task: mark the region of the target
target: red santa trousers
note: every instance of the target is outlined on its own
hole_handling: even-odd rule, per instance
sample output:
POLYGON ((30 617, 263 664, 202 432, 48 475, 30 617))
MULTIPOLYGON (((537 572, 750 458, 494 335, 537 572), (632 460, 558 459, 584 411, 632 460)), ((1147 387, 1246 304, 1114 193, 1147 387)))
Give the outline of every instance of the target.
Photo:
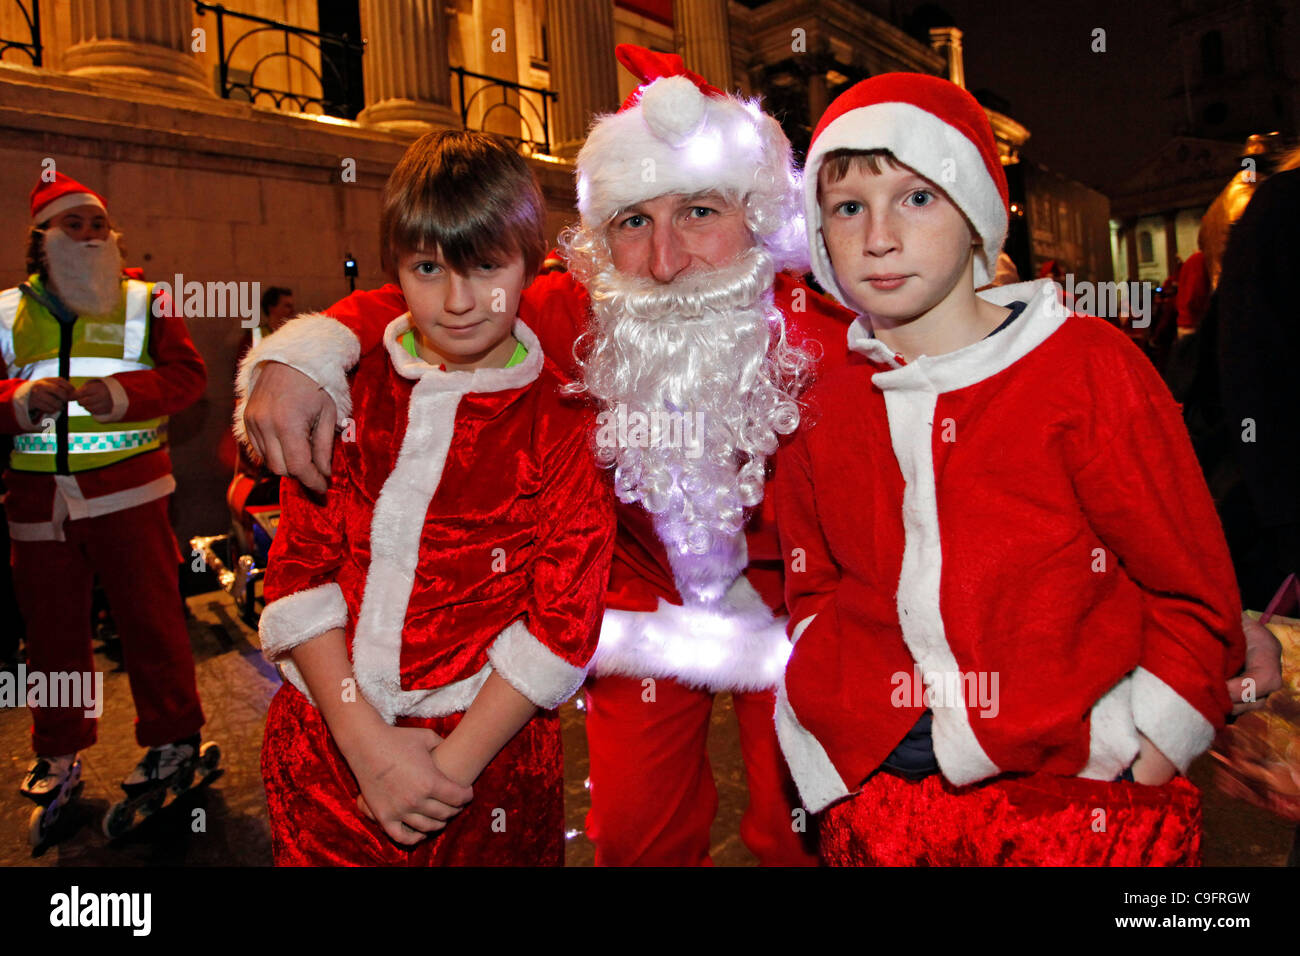
POLYGON ((819 828, 823 861, 832 866, 1163 866, 1200 865, 1201 825, 1200 791, 1181 775, 1161 787, 1042 774, 1004 775, 982 783, 956 788, 937 773, 913 782, 879 771, 866 782, 860 793, 825 810, 819 828))
MULTIPOLYGON (((707 751, 707 739, 714 694, 665 678, 655 679, 653 701, 641 680, 609 675, 588 681, 586 727, 590 758, 591 807, 586 828, 596 847, 596 865, 690 866, 710 864, 710 829, 719 803, 707 751)), ((750 799, 741 823, 741 838, 763 865, 817 865, 811 818, 798 808, 797 797, 774 734, 774 692, 733 693, 750 799)))
MULTIPOLYGON (((28 673, 94 672, 91 617, 93 579, 97 575, 107 597, 120 636, 127 674, 136 710, 135 734, 139 744, 148 748, 196 735, 205 722, 197 692, 194 663, 178 583, 180 555, 167 513, 167 496, 103 516, 64 521, 65 541, 11 541, 13 581, 26 627, 28 673)), ((87 748, 96 741, 96 718, 85 716, 86 707, 32 707, 34 753, 53 756, 87 748)))
MULTIPOLYGON (((562 750, 558 713, 540 712, 525 725, 484 770, 473 786, 474 798, 445 827, 413 846, 398 845, 357 808, 358 785, 319 712, 293 685, 284 684, 272 700, 267 717, 261 762, 271 826, 273 858, 276 866, 431 866, 454 865, 505 866, 560 866, 564 858, 562 750)), ((397 726, 427 728, 446 738, 459 723, 463 713, 439 718, 398 718, 397 726)))

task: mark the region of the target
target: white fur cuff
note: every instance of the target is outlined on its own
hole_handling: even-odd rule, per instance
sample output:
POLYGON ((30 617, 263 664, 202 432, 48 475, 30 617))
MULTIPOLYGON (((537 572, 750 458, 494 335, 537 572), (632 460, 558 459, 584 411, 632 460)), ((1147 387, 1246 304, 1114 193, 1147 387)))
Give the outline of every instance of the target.
POLYGON ((237 404, 234 417, 234 431, 239 442, 248 443, 243 420, 246 400, 256 383, 262 362, 278 362, 290 366, 313 380, 330 395, 336 407, 337 424, 342 427, 351 413, 351 397, 347 374, 360 359, 360 344, 355 334, 339 321, 321 313, 309 313, 293 319, 248 352, 240 363, 235 385, 237 404))
POLYGON ((348 609, 339 585, 332 582, 279 599, 267 605, 260 618, 259 635, 263 654, 269 661, 276 662, 285 657, 295 647, 328 631, 347 626, 348 609))
POLYGON ((29 403, 30 394, 36 382, 28 381, 17 389, 12 400, 12 404, 16 420, 20 428, 29 431, 36 430, 41 426, 31 418, 29 403))
POLYGON ((810 812, 818 813, 832 803, 849 795, 849 791, 820 742, 799 722, 788 700, 783 679, 777 689, 775 717, 776 733, 783 754, 804 805, 810 812))
POLYGON ((113 403, 111 410, 106 414, 93 416, 98 422, 105 423, 121 421, 125 417, 129 404, 129 398, 124 388, 114 376, 110 375, 100 379, 109 390, 113 403))
POLYGON ((1185 775, 1190 763, 1210 746, 1214 737, 1214 727, 1200 712, 1163 680, 1150 671, 1140 667, 1133 672, 1132 685, 1133 718, 1136 727, 1185 775))
POLYGON ((488 656, 494 669, 520 693, 543 710, 552 710, 570 698, 582 684, 586 677, 586 669, 577 667, 567 662, 541 643, 520 621, 515 621, 506 628, 488 650, 488 656))

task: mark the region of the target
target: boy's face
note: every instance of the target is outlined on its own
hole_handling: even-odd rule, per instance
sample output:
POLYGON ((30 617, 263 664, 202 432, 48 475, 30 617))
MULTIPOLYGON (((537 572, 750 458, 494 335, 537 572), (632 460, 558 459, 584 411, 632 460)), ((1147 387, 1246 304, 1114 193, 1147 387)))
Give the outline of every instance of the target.
POLYGON ((746 222, 742 204, 714 192, 694 195, 669 194, 635 204, 621 211, 608 227, 607 240, 614 267, 620 272, 665 283, 690 270, 723 267, 754 243, 746 222))
POLYGON ((824 168, 819 171, 819 202, 822 214, 822 232, 838 284, 852 307, 864 314, 899 322, 922 316, 948 297, 961 281, 970 282, 973 234, 964 216, 935 184, 907 168, 881 162, 881 174, 874 174, 862 163, 853 163, 842 180, 830 184, 824 168))
POLYGON ((398 281, 412 315, 412 324, 418 330, 421 349, 431 349, 448 370, 466 370, 481 367, 503 367, 515 349, 511 331, 525 283, 525 258, 519 252, 475 265, 466 273, 458 272, 445 263, 437 252, 415 251, 400 255, 397 266, 398 281))

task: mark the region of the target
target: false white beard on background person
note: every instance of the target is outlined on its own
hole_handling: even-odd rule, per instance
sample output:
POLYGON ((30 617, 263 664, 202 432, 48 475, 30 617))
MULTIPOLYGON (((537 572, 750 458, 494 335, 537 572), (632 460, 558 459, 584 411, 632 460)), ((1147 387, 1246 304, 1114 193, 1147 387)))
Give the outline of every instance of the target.
POLYGON ((796 397, 811 366, 811 356, 787 342, 784 316, 773 303, 774 264, 769 252, 756 245, 722 268, 690 272, 668 283, 620 273, 606 260, 591 275, 580 276, 592 299, 593 326, 580 345, 582 377, 575 389, 589 392, 601 404, 596 453, 601 464, 615 468, 615 489, 621 501, 640 504, 653 515, 680 584, 706 601, 716 598, 746 562, 743 535, 746 509, 762 502, 768 457, 776 451, 780 435, 792 433, 800 421, 796 397), (650 423, 650 428, 614 428, 619 415, 625 421, 650 423))
POLYGON ((60 300, 77 315, 102 315, 113 313, 122 299, 122 260, 118 241, 120 234, 112 231, 107 239, 76 241, 55 226, 45 230, 44 245, 45 263, 53 290, 60 300))

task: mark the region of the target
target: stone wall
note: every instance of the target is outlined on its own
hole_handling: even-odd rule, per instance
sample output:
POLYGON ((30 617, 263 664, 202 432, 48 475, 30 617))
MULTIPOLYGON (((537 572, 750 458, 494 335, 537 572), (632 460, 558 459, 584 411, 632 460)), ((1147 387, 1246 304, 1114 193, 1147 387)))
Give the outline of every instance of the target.
MULTIPOLYGON (((341 263, 349 251, 359 261, 358 289, 382 285, 377 238, 379 198, 384 181, 413 137, 278 113, 235 102, 178 95, 5 64, 0 71, 0 289, 21 281, 31 193, 47 157, 63 172, 106 195, 115 227, 124 234, 127 265, 142 266, 150 280, 237 281, 290 286, 301 311, 324 308, 349 292, 341 263), (343 181, 346 159, 355 160, 355 182, 343 181)), ((209 381, 204 399, 172 420, 171 440, 178 487, 173 510, 174 528, 183 543, 193 534, 222 532, 228 523, 224 495, 233 467, 233 444, 229 434, 234 363, 242 332, 238 317, 186 317, 190 333, 208 365, 209 381)), ((548 200, 550 237, 573 219, 572 170, 568 164, 533 162, 548 200)))

